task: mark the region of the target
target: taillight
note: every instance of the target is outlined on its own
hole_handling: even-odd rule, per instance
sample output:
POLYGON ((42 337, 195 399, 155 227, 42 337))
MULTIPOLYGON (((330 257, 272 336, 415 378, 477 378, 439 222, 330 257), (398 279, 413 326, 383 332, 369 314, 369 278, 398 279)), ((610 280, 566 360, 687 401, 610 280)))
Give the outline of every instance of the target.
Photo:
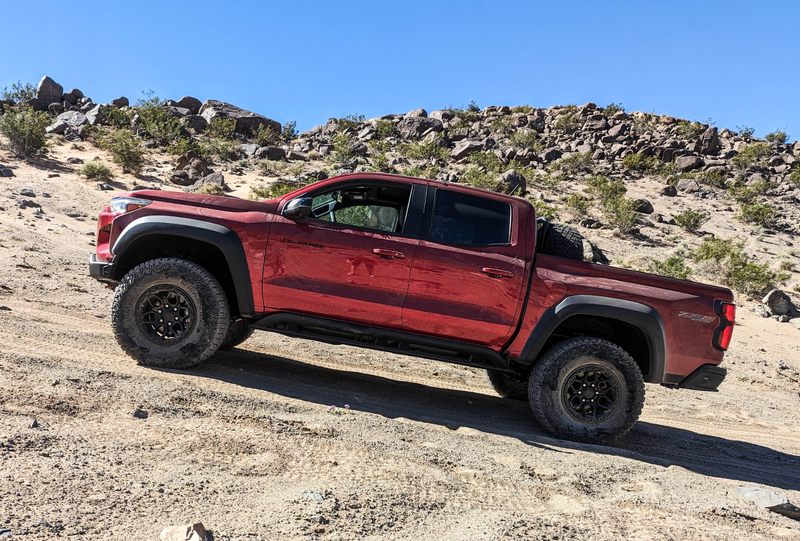
POLYGON ((735 312, 736 308, 734 304, 727 302, 717 301, 716 311, 720 318, 720 326, 715 330, 714 337, 714 345, 723 351, 728 349, 731 342, 735 319, 735 312))

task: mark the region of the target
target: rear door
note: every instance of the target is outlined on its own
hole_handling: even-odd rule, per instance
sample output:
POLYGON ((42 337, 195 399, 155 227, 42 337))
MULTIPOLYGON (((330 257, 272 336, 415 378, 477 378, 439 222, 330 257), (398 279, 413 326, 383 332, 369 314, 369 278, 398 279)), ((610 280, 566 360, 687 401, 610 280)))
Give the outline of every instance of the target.
POLYGON ((263 282, 263 302, 266 308, 395 329, 401 329, 401 310, 406 297, 410 270, 419 240, 411 219, 418 224, 425 200, 426 184, 361 180, 329 185, 317 192, 312 191, 302 196, 313 198, 312 217, 293 220, 277 215, 271 229, 265 262, 263 282), (419 210, 415 210, 414 201, 418 201, 419 210))
POLYGON ((409 332, 443 337, 492 347, 501 344, 513 331, 521 305, 525 267, 525 235, 520 233, 522 224, 520 209, 507 200, 451 187, 436 187, 432 185, 429 190, 425 224, 411 273, 408 294, 403 311, 403 329, 409 332))

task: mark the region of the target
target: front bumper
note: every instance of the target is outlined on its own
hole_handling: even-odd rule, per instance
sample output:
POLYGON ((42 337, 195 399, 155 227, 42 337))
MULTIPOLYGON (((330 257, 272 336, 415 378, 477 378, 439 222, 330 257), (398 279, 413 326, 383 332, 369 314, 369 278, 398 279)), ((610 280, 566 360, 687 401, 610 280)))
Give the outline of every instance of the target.
POLYGON ((678 387, 684 389, 704 391, 717 391, 719 386, 727 375, 727 370, 711 364, 706 364, 701 366, 688 376, 682 380, 678 387))
POLYGON ((98 261, 96 254, 92 254, 90 257, 89 266, 89 275, 94 278, 102 282, 110 284, 115 284, 119 281, 112 279, 114 275, 113 271, 115 266, 113 262, 98 261))

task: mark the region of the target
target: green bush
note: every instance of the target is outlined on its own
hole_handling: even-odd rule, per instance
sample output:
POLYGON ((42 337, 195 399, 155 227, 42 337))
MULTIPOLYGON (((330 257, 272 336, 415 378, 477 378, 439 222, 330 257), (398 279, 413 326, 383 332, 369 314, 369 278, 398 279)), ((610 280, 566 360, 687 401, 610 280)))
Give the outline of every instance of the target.
POLYGON ((618 112, 625 112, 625 109, 622 103, 617 103, 613 102, 603 108, 603 114, 608 116, 612 116, 618 112))
POLYGON ((161 146, 164 146, 177 140, 180 136, 180 123, 178 118, 172 115, 166 108, 162 107, 163 101, 151 91, 144 93, 146 98, 137 100, 137 113, 139 117, 140 134, 149 138, 161 146))
POLYGON ((307 183, 296 181, 290 181, 283 179, 281 179, 269 185, 259 185, 251 187, 251 199, 266 200, 274 199, 280 197, 305 185, 307 183))
POLYGON ((103 105, 100 110, 105 119, 105 122, 110 125, 117 128, 130 128, 133 117, 135 113, 129 109, 125 110, 109 105, 103 105))
POLYGON ((752 127, 745 125, 741 125, 743 126, 737 126, 737 129, 740 136, 748 138, 752 137, 755 131, 752 127))
MULTIPOLYGON (((208 125, 205 132, 207 136, 219 139, 223 141, 229 141, 233 139, 236 127, 236 120, 230 118, 214 117, 208 125)), ((260 125, 259 129, 264 127, 264 125, 260 125)), ((271 127, 267 126, 267 128, 271 130, 271 127)))
POLYGON ((674 256, 662 261, 654 258, 650 258, 647 263, 647 270, 652 273, 677 279, 686 280, 693 270, 685 264, 685 258, 680 256, 674 256))
POLYGON ((796 165, 792 168, 791 172, 789 176, 789 180, 797 186, 800 187, 800 165, 796 165))
POLYGON ((720 171, 715 171, 711 172, 707 171, 702 172, 698 173, 697 178, 698 181, 704 184, 716 187, 717 188, 724 188, 728 185, 726 184, 727 178, 727 173, 720 171))
POLYGON ((47 127, 50 123, 50 118, 45 112, 37 112, 27 106, 17 106, 15 107, 6 107, 4 115, 0 117, 0 133, 7 139, 6 148, 20 158, 30 156, 37 152, 45 149, 47 141, 45 136, 47 127))
POLYGON ((547 204, 544 200, 540 200, 533 201, 533 205, 537 217, 545 217, 549 221, 553 222, 557 218, 559 210, 556 206, 547 204))
POLYGON ((516 106, 511 108, 512 113, 531 114, 534 110, 533 106, 527 105, 519 105, 521 106, 516 106))
POLYGON ((348 129, 353 129, 357 128, 359 124, 365 121, 365 116, 360 114, 351 114, 344 117, 335 120, 337 125, 337 131, 344 131, 348 129))
POLYGON ((675 215, 675 220, 677 224, 688 232, 693 233, 697 232, 701 226, 707 222, 710 218, 709 214, 702 212, 689 209, 681 213, 675 215))
POLYGON ((634 200, 621 196, 608 199, 602 203, 603 214, 611 227, 618 229, 621 234, 628 234, 634 232, 638 222, 639 214, 637 210, 637 204, 634 200))
POLYGON ((281 138, 284 142, 288 143, 298 135, 296 127, 296 121, 288 121, 282 125, 281 138))
POLYGON ((537 142, 537 134, 535 130, 527 129, 519 129, 510 135, 509 141, 511 146, 517 150, 530 149, 536 151, 541 151, 544 147, 543 143, 537 142))
POLYGON ((350 167, 355 163, 356 157, 353 152, 353 144, 350 136, 342 132, 338 132, 333 139, 334 148, 331 157, 334 161, 339 163, 343 167, 350 167))
POLYGON ((237 158, 237 144, 231 141, 225 141, 214 138, 205 138, 196 145, 196 151, 201 158, 207 161, 216 158, 220 160, 231 160, 237 158))
POLYGON ((574 220, 580 219, 586 216, 592 204, 592 199, 577 193, 571 195, 563 200, 563 204, 571 214, 574 220))
POLYGON ((111 151, 113 155, 113 161, 122 167, 123 172, 128 173, 139 174, 144 164, 144 152, 140 145, 139 141, 134 139, 131 133, 126 130, 115 130, 105 141, 103 147, 111 151))
POLYGON ((783 283, 791 276, 784 272, 779 273, 769 269, 769 263, 759 264, 751 261, 749 255, 743 250, 744 242, 735 237, 727 239, 709 239, 703 242, 691 255, 694 261, 701 264, 714 278, 719 280, 724 284, 750 296, 761 296, 778 285, 783 283))
POLYGON ((449 156, 449 150, 441 146, 435 141, 431 141, 407 144, 400 144, 397 148, 400 153, 409 158, 418 159, 426 159, 447 160, 449 156))
POLYGON ((382 172, 389 173, 394 171, 394 169, 389 163, 389 161, 385 153, 375 153, 371 158, 372 170, 376 172, 382 172))
POLYGON ((405 169, 402 172, 403 175, 421 178, 425 178, 433 180, 439 175, 440 170, 438 165, 433 165, 419 166, 420 165, 405 169))
POLYGON ((289 164, 285 162, 262 159, 255 164, 258 173, 265 176, 279 176, 289 168, 289 164))
POLYGON ((697 121, 691 122, 687 120, 680 120, 677 125, 674 133, 678 138, 687 139, 696 139, 700 137, 707 128, 707 127, 697 121))
POLYGON ((253 134, 254 141, 260 146, 274 146, 279 142, 280 136, 270 125, 262 124, 258 126, 253 134))
POLYGON ((92 161, 85 164, 78 171, 79 175, 83 176, 89 179, 104 180, 112 179, 114 176, 112 171, 104 164, 92 161))
POLYGON ((647 156, 637 153, 632 153, 627 155, 623 159, 623 165, 626 169, 643 172, 654 172, 658 170, 659 160, 653 156, 647 156))
POLYGON ((376 134, 380 139, 384 139, 395 135, 395 127, 393 122, 389 120, 379 120, 375 125, 376 134))
POLYGON ((498 117, 493 123, 492 126, 492 130, 496 132, 508 133, 515 130, 516 126, 514 118, 508 115, 498 117))
POLYGON ((767 141, 781 144, 785 144, 789 137, 785 130, 777 130, 767 134, 765 138, 767 141))
POLYGON ((167 145, 166 149, 170 154, 179 155, 185 154, 186 152, 195 151, 200 155, 199 146, 193 139, 186 137, 179 137, 177 140, 167 145))
POLYGON ((577 108, 574 104, 570 104, 563 109, 561 114, 556 121, 554 125, 555 129, 568 133, 572 133, 580 129, 581 125, 580 118, 577 112, 577 108))
POLYGON ((737 217, 744 222, 755 224, 761 226, 769 226, 775 217, 776 213, 775 209, 769 205, 757 202, 752 202, 743 204, 737 217))
POLYGON ((745 169, 751 165, 755 165, 771 154, 772 150, 768 143, 759 142, 748 145, 748 146, 732 158, 732 162, 741 169, 745 169))
POLYGON ((469 104, 468 103, 467 111, 471 113, 476 113, 480 112, 480 108, 476 102, 475 100, 471 100, 469 104))
POLYGON ((461 173, 461 181, 466 184, 474 187, 492 191, 496 191, 500 188, 500 183, 497 179, 495 174, 491 172, 482 172, 479 167, 473 167, 468 168, 461 173))
POLYGON ((200 194, 216 196, 224 196, 226 192, 224 188, 218 184, 210 183, 206 183, 194 192, 200 194))
POLYGON ((36 86, 30 83, 23 83, 20 81, 12 84, 12 88, 10 91, 7 86, 3 90, 1 96, 3 100, 10 100, 17 103, 31 99, 36 96, 36 86))
POLYGON ((549 168, 550 172, 557 171, 562 171, 568 174, 574 174, 586 172, 592 172, 594 169, 594 163, 591 152, 580 153, 576 152, 571 154, 552 163, 549 168))
POLYGON ((587 187, 586 191, 592 195, 596 195, 602 204, 609 200, 622 197, 627 191, 621 178, 610 179, 604 175, 597 175, 587 179, 586 182, 587 187))

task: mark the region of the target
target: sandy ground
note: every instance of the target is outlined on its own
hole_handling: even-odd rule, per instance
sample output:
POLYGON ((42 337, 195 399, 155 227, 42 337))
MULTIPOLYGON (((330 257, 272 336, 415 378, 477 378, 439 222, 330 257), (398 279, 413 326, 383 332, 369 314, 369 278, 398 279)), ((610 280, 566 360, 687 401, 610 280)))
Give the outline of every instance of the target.
MULTIPOLYGON (((0 162, 14 167, 15 177, 0 180, 0 449, 0 531, 10 530, 10 539, 156 539, 165 526, 201 521, 217 540, 328 539, 595 539, 730 539, 755 540, 800 539, 800 522, 759 508, 735 495, 741 485, 771 489, 800 505, 800 331, 792 324, 763 319, 749 309, 755 304, 741 298, 733 342, 724 364, 730 374, 717 393, 677 391, 649 385, 643 416, 626 439, 612 447, 581 445, 550 438, 535 424, 526 403, 499 399, 477 369, 257 333, 241 346, 185 372, 139 367, 118 348, 108 324, 112 292, 86 276, 96 225, 92 219, 111 196, 75 175, 65 158, 108 158, 87 144, 82 151, 67 144, 53 149, 50 159, 23 164, 0 150, 0 162), (37 202, 44 213, 37 219, 34 208, 18 209, 20 198, 37 202), (328 406, 351 406, 343 415, 330 414, 328 406), (35 197, 14 196, 23 188, 33 189, 35 197)), ((589 233, 613 257, 622 258, 642 248, 602 232, 589 233)), ((166 156, 151 164, 150 181, 118 174, 115 189, 153 183, 170 162, 166 156)), ((785 252, 786 240, 776 235, 758 242, 774 242, 773 256, 785 252)), ((226 177, 243 194, 254 177, 226 177)), ((715 216, 705 229, 737 226, 715 216)), ((711 203, 683 198, 673 204, 699 205, 711 203)), ((672 244, 696 242, 684 234, 672 244)))

